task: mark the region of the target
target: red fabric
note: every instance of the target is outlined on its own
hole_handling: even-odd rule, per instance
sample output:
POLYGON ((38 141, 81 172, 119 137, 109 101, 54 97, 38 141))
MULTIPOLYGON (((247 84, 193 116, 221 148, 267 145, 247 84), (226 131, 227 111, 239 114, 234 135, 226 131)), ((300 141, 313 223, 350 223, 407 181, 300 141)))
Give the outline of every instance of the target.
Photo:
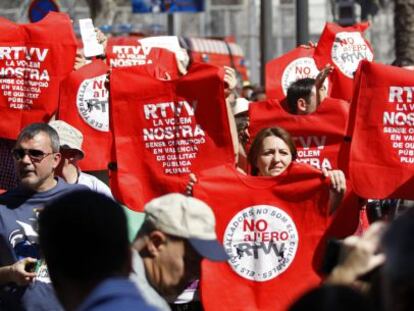
MULTIPOLYGON (((249 106, 250 123, 249 128, 252 140, 261 128, 277 126, 285 129, 292 135, 295 142, 298 153, 298 157, 296 161, 300 162, 307 163, 317 168, 338 169, 343 169, 345 163, 339 160, 343 146, 349 110, 349 103, 341 100, 330 98, 326 98, 314 113, 307 115, 294 115, 287 112, 282 108, 278 101, 274 100, 266 101, 255 103, 249 106)), ((342 203, 332 218, 332 224, 329 232, 331 236, 342 238, 353 233, 358 225, 359 211, 361 204, 360 200, 354 193, 352 184, 348 180, 346 194, 342 203)))
POLYGON ((201 297, 205 310, 285 310, 299 296, 308 289, 319 284, 320 278, 316 272, 319 261, 319 250, 324 241, 323 237, 328 224, 328 203, 329 186, 326 179, 322 178, 321 172, 307 165, 296 163, 292 163, 283 175, 276 177, 255 177, 242 175, 230 166, 223 166, 203 172, 194 188, 194 196, 204 201, 213 208, 216 219, 216 230, 218 238, 222 242, 231 259, 226 263, 218 263, 204 260, 202 264, 201 287, 201 297), (276 256, 276 250, 284 250, 283 256, 276 256), (278 264, 280 270, 285 270, 279 273, 277 269, 278 264), (255 255, 254 246, 258 247, 255 255), (257 236, 262 233, 262 238, 257 236))
POLYGON ((307 115, 297 115, 291 114, 284 110, 278 101, 272 100, 254 103, 249 106, 249 114, 250 120, 249 129, 252 141, 261 128, 277 126, 281 127, 288 131, 293 137, 298 151, 298 161, 310 164, 318 168, 338 169, 338 156, 339 150, 344 138, 346 129, 346 123, 348 118, 349 104, 341 100, 330 98, 326 98, 314 113, 307 115))
POLYGON ((156 64, 158 70, 164 74, 167 73, 172 78, 178 78, 178 72, 175 54, 167 49, 151 47, 153 48, 143 48, 140 43, 138 37, 123 37, 119 38, 115 37, 108 40, 107 51, 107 62, 110 67, 123 67, 139 65, 156 64))
POLYGON ((409 70, 365 61, 361 63, 358 83, 359 89, 351 104, 351 112, 348 133, 352 135, 349 169, 351 179, 358 194, 363 197, 376 199, 393 198, 414 199, 414 194, 412 190, 414 186, 414 134, 413 130, 414 120, 414 105, 412 93, 414 73, 409 70))
POLYGON ((176 80, 165 81, 155 78, 147 66, 113 69, 111 77, 111 102, 113 109, 111 110, 115 139, 117 166, 116 177, 111 182, 111 186, 117 198, 133 210, 143 210, 143 204, 154 197, 173 191, 183 191, 188 180, 188 173, 226 163, 234 162, 234 154, 232 145, 224 96, 223 70, 214 66, 194 63, 186 75, 176 80))
POLYGON ((50 12, 45 18, 36 23, 19 25, 0 17, 0 82, 1 86, 0 97, 0 114, 2 118, 0 125, 0 138, 15 139, 22 128, 33 122, 48 121, 57 108, 60 81, 72 70, 76 51, 76 41, 70 20, 67 14, 50 12))
POLYGON ((84 139, 82 148, 85 153, 85 158, 79 164, 83 170, 106 170, 111 158, 110 155, 111 150, 112 134, 109 129, 109 116, 108 91, 104 84, 109 67, 103 62, 99 60, 96 60, 91 63, 70 74, 61 84, 59 106, 58 118, 67 122, 82 132, 84 139))
MULTIPOLYGON (((315 78, 319 72, 317 67, 313 58, 314 48, 297 47, 289 52, 273 60, 269 61, 266 65, 266 77, 265 86, 267 98, 274 99, 283 100, 286 96, 289 85, 299 79, 308 78, 315 78)), ((326 79, 325 85, 329 91, 329 79, 326 79)))
POLYGON ((332 83, 332 91, 331 96, 349 101, 351 101, 352 95, 352 90, 353 76, 361 60, 368 59, 366 60, 373 61, 373 50, 368 41, 363 36, 363 32, 369 27, 369 23, 362 23, 347 27, 342 27, 333 23, 327 23, 322 33, 314 54, 314 59, 319 69, 323 68, 328 63, 335 65, 335 70, 330 75, 332 83))

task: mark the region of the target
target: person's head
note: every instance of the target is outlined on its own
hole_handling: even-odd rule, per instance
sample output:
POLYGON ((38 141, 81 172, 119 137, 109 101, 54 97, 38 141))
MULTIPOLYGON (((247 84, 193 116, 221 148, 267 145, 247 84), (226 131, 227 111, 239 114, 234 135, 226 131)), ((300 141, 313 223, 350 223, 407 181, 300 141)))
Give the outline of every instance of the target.
POLYGON ((350 310, 355 311, 368 311, 372 309, 369 304, 367 299, 359 292, 349 287, 342 285, 326 285, 312 289, 299 298, 289 309, 289 311, 328 311, 332 310, 341 311, 346 311, 350 310))
POLYGON ((413 310, 414 306, 414 239, 414 209, 410 208, 403 213, 395 220, 391 223, 388 229, 384 234, 382 244, 386 259, 384 266, 381 272, 384 282, 383 291, 383 297, 385 297, 386 310, 393 310, 400 311, 413 310))
POLYGON ((55 129, 58 134, 60 142, 60 152, 62 156, 62 160, 60 164, 57 169, 57 175, 64 175, 64 170, 70 165, 77 166, 77 162, 84 157, 84 153, 82 149, 83 138, 83 134, 77 129, 64 121, 60 120, 56 120, 49 122, 50 126, 55 129))
POLYGON ((252 94, 251 100, 254 101, 262 101, 266 100, 267 97, 266 94, 264 87, 260 86, 259 86, 255 88, 252 94))
POLYGON ((280 127, 274 127, 270 128, 265 128, 258 132, 251 145, 248 155, 248 160, 251 167, 251 174, 255 176, 257 175, 264 176, 277 176, 281 174, 285 171, 292 161, 296 160, 297 154, 295 145, 289 133, 280 127))
POLYGON ((288 87, 287 94, 287 102, 290 113, 295 114, 310 114, 316 111, 318 106, 318 102, 315 84, 315 79, 309 78, 304 78, 298 80, 294 82, 288 87))
POLYGON ((18 178, 22 186, 31 190, 39 192, 48 190, 54 186, 54 172, 60 161, 61 157, 59 150, 59 137, 55 130, 45 123, 34 123, 24 128, 20 133, 17 139, 15 146, 12 151, 12 155, 14 159, 18 178))
POLYGON ((254 91, 254 87, 253 86, 250 82, 251 81, 245 80, 247 81, 243 81, 242 86, 241 96, 246 99, 249 100, 251 100, 252 95, 254 91))
POLYGON ((203 202, 195 198, 176 193, 171 193, 152 200, 145 207, 145 220, 136 237, 133 247, 138 250, 144 262, 146 273, 151 284, 164 298, 171 300, 178 296, 190 282, 200 277, 200 266, 202 258, 218 261, 224 261, 228 259, 223 247, 217 240, 215 229, 215 217, 210 207, 203 202))
POLYGON ((126 217, 121 206, 107 196, 88 190, 79 190, 61 196, 57 199, 47 203, 39 215, 38 228, 40 246, 45 258, 53 285, 62 304, 66 307, 74 302, 68 301, 75 291, 90 291, 100 282, 111 277, 127 277, 131 271, 130 256, 130 246, 128 238, 126 217))

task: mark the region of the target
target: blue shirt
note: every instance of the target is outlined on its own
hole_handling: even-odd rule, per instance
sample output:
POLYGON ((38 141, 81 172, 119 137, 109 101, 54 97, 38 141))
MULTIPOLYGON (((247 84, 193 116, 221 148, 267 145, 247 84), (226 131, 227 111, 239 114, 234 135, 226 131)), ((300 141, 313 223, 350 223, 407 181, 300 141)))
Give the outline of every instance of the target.
MULTIPOLYGON (((82 190, 88 189, 84 186, 78 185, 70 185, 59 178, 56 186, 48 191, 42 192, 33 192, 21 187, 16 188, 9 191, 0 196, 0 266, 10 265, 23 258, 30 257, 41 259, 39 251, 37 228, 37 219, 38 209, 43 207, 45 203, 71 191, 82 190)), ((62 307, 55 296, 46 266, 43 264, 37 272, 37 276, 34 282, 27 286, 20 287, 14 284, 9 284, 0 287, 0 310, 54 311, 61 311, 62 307)))
POLYGON ((154 311, 159 310, 154 307, 147 304, 142 297, 133 283, 126 278, 111 278, 104 281, 98 285, 76 310, 77 311, 134 311, 138 310, 143 311, 154 311))

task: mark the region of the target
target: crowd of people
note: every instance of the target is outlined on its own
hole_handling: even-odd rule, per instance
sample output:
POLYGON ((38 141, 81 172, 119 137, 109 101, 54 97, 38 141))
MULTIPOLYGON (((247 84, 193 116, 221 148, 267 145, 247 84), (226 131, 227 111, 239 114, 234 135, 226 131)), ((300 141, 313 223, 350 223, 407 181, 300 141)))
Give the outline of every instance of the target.
MULTIPOLYGON (((257 258, 261 248, 267 254, 274 250, 283 273, 289 269, 289 257, 296 252, 298 241, 290 224, 284 232, 275 230, 266 242, 279 242, 289 235, 290 244, 271 244, 268 248, 259 245, 257 238, 262 232, 258 221, 255 232, 256 245, 241 243, 228 246, 221 238, 222 230, 217 225, 221 220, 215 210, 198 197, 198 186, 204 172, 192 172, 181 192, 166 193, 145 203, 143 225, 135 229, 133 242, 129 240, 127 220, 121 203, 104 182, 80 169, 79 163, 85 156, 82 146, 83 136, 81 131, 65 121, 52 119, 48 122, 35 122, 23 128, 15 140, 0 139, 1 185, 5 192, 0 197, 0 310, 58 310, 81 311, 138 310, 203 310, 206 297, 201 280, 209 270, 202 269, 204 261, 228 264, 250 256, 257 258), (237 255, 231 258, 229 248, 237 249, 237 255)), ((298 152, 294 139, 288 131, 278 125, 262 128, 253 138, 249 129, 249 106, 267 99, 263 88, 237 82, 236 71, 226 66, 223 77, 224 93, 235 157, 232 165, 241 181, 246 177, 258 185, 270 180, 284 189, 294 182, 308 183, 304 188, 318 190, 317 205, 313 210, 310 201, 314 194, 309 192, 295 197, 289 192, 289 198, 276 198, 277 202, 288 201, 291 206, 305 207, 302 218, 316 226, 312 243, 306 244, 312 254, 324 257, 315 269, 310 261, 306 269, 318 272, 320 283, 312 274, 311 290, 298 296, 288 310, 398 310, 411 310, 414 290, 414 245, 411 238, 414 228, 414 210, 409 208, 387 219, 355 230, 359 234, 332 241, 321 256, 319 243, 328 243, 328 224, 343 207, 345 197, 349 189, 346 174, 336 167, 318 169, 297 162, 298 152)), ((292 115, 305 116, 317 112, 328 96, 324 82, 335 69, 329 64, 314 78, 302 78, 290 84, 286 97, 286 111, 292 115)), ((362 203, 361 211, 374 204, 384 214, 384 201, 372 201, 362 203)), ((78 53, 74 70, 78 70, 87 63, 82 53, 78 53)), ((244 229, 254 227, 254 220, 242 223, 244 229)), ((216 303, 226 305, 227 301, 220 301, 222 293, 216 293, 216 303)), ((264 282, 269 273, 258 274, 264 282)), ((129 189, 133 195, 141 196, 135 189, 129 189)), ((107 40, 98 32, 99 42, 107 40)), ((245 220, 253 211, 242 214, 245 220)), ((217 174, 216 179, 229 178, 217 174)), ((274 204, 267 199, 263 204, 274 204)), ((232 197, 223 201, 238 200, 232 197)), ((111 82, 111 72, 106 79, 111 82)), ((225 278, 225 274, 213 277, 225 278)))

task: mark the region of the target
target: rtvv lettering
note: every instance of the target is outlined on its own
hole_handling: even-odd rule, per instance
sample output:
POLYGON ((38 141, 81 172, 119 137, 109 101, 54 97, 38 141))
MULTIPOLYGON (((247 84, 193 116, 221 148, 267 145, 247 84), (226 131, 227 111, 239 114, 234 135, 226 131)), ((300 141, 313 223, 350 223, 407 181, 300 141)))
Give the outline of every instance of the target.
POLYGON ((278 257, 284 258, 285 247, 285 243, 279 243, 279 247, 275 241, 268 242, 264 242, 244 243, 240 243, 234 246, 236 249, 236 253, 239 259, 245 256, 249 257, 253 256, 255 260, 258 259, 260 253, 261 256, 270 254, 272 252, 278 257))

